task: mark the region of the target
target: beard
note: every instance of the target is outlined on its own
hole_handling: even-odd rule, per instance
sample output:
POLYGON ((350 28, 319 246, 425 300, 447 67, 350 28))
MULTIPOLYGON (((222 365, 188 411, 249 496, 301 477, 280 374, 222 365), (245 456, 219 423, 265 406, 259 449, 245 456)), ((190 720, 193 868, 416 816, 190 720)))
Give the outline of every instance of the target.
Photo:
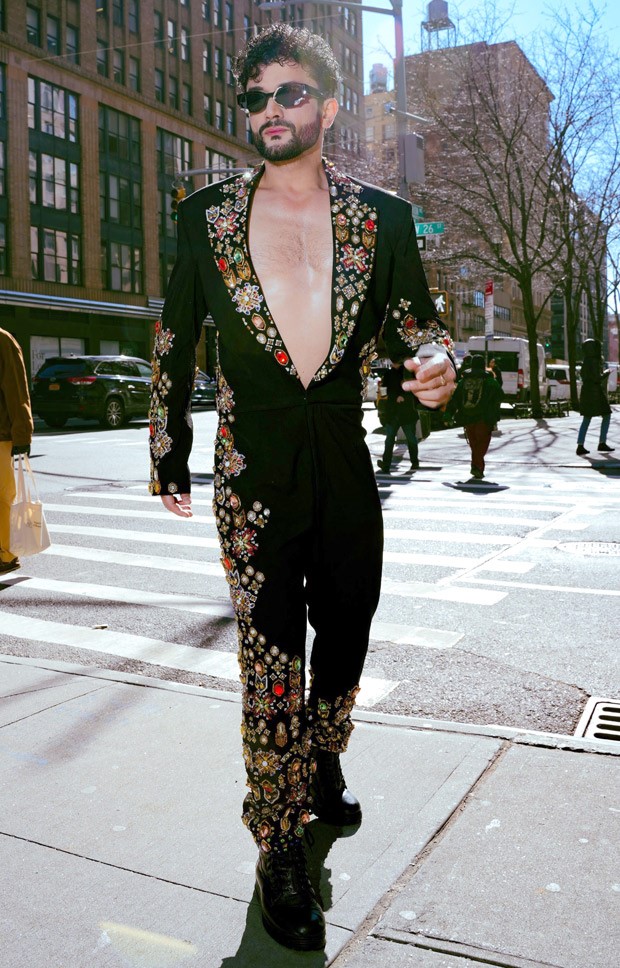
POLYGON ((263 125, 259 132, 253 134, 253 141, 257 150, 262 157, 271 162, 279 162, 290 161, 297 158, 305 152, 316 145, 322 130, 321 115, 317 112, 316 120, 302 126, 298 130, 293 124, 283 121, 276 122, 278 127, 286 127, 291 133, 291 137, 285 142, 267 144, 262 136, 262 132, 271 126, 277 126, 273 123, 263 125))

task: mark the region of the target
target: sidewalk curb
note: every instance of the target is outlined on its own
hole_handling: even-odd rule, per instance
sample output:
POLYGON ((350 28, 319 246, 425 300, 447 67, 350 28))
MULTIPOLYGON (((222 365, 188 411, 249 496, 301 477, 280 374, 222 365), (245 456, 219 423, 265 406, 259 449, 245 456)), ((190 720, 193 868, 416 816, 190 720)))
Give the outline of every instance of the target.
MULTIPOLYGON (((511 742, 520 745, 612 756, 620 756, 620 745, 606 740, 583 739, 566 734, 549 733, 490 724, 474 724, 405 716, 354 709, 353 721, 378 726, 387 726, 423 732, 438 732, 494 738, 511 742)), ((119 672, 59 660, 37 659, 0 653, 0 663, 19 665, 71 675, 172 692, 240 705, 242 700, 241 694, 157 679, 139 674, 119 672)))

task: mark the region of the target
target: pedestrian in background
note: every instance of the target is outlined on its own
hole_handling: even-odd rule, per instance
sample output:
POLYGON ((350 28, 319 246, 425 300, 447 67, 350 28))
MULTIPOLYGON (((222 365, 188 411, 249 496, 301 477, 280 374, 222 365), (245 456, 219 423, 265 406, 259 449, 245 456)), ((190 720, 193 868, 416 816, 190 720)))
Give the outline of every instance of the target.
POLYGON ((10 509, 16 494, 13 457, 19 454, 29 454, 33 431, 33 421, 25 366, 20 346, 10 333, 0 328, 0 574, 19 567, 19 559, 10 552, 10 509))
POLYGON ((462 424, 471 450, 471 474, 474 479, 484 478, 485 458, 490 442, 493 428, 499 419, 502 392, 495 378, 486 370, 483 356, 473 356, 470 366, 459 380, 454 394, 448 406, 448 412, 454 415, 458 423, 462 424))
POLYGON ((490 358, 488 362, 488 368, 492 375, 496 379, 501 389, 503 386, 503 379, 500 367, 499 366, 494 358, 490 358))
POLYGON ((582 457, 590 452, 584 447, 586 435, 593 416, 602 416, 599 438, 598 450, 604 452, 610 452, 615 449, 607 444, 607 437, 612 411, 607 397, 606 382, 610 371, 603 366, 601 342, 595 339, 588 339, 582 344, 583 360, 581 368, 582 385, 580 399, 580 411, 583 419, 578 433, 576 454, 582 457))
POLYGON ((413 396, 402 389, 402 383, 406 375, 402 363, 393 362, 392 367, 381 380, 382 385, 386 390, 383 425, 386 433, 385 445, 382 459, 378 461, 378 467, 386 473, 390 472, 394 444, 400 427, 402 427, 407 441, 412 469, 416 470, 419 466, 418 455, 418 443, 416 433, 416 426, 418 415, 413 396))

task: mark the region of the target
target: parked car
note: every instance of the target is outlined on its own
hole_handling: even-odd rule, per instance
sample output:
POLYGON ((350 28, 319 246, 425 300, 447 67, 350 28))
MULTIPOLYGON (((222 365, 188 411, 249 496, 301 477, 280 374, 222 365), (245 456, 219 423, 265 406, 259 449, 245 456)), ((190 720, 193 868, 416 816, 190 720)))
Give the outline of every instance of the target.
MULTIPOLYGON (((568 364, 555 363, 546 365, 547 385, 547 400, 550 402, 561 400, 569 400, 571 395, 570 390, 570 370, 568 364)), ((581 382, 577 372, 577 389, 580 390, 581 382)))
POLYGON ((367 377, 363 395, 363 402, 372 402, 376 404, 378 397, 380 378, 380 374, 375 370, 369 373, 367 377))
POLYGON ((105 428, 116 429, 133 417, 147 419, 150 400, 152 365, 141 358, 122 356, 72 356, 47 358, 33 380, 32 409, 49 427, 62 428, 70 417, 98 420, 105 428))
POLYGON ((194 387, 191 398, 192 409, 207 408, 214 407, 217 387, 217 381, 203 371, 198 370, 195 380, 194 387))

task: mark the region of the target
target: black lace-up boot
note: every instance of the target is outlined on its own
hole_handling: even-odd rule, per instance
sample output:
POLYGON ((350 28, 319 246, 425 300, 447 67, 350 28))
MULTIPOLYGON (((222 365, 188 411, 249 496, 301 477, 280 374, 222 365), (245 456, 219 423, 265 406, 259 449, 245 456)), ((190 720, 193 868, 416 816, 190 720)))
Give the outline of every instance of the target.
POLYGON ((310 792, 313 813, 324 822, 340 826, 360 824, 362 817, 361 805, 355 796, 347 789, 340 763, 340 755, 314 747, 312 754, 316 764, 316 770, 311 779, 310 792))
POLYGON ((304 848, 301 840, 296 840, 284 849, 274 849, 269 852, 260 851, 256 871, 256 880, 261 907, 263 924, 268 933, 280 944, 296 950, 322 950, 326 944, 324 916, 316 897, 309 878, 304 848))

